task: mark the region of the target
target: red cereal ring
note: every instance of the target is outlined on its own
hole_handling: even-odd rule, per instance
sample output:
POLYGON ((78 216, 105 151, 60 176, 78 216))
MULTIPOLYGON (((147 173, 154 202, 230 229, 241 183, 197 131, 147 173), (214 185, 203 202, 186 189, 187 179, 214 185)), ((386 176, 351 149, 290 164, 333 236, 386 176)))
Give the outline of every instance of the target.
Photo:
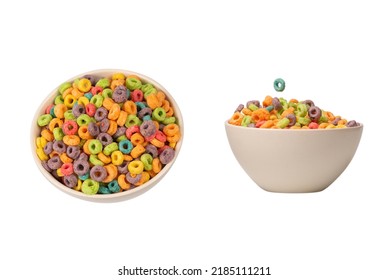
POLYGON ((162 142, 166 142, 166 136, 162 131, 158 130, 156 133, 155 138, 160 141, 162 142))
POLYGON ((61 167, 60 169, 62 174, 66 176, 67 175, 71 175, 73 172, 73 164, 69 162, 70 163, 64 163, 61 167))
POLYGON ((65 135, 73 135, 77 133, 78 127, 77 123, 73 120, 69 120, 65 121, 62 127, 62 130, 65 135))
POLYGON ((136 133, 140 132, 140 127, 138 125, 134 125, 128 128, 127 129, 125 133, 127 138, 130 139, 133 134, 136 133))
POLYGON ((139 89, 135 89, 131 94, 131 100, 134 102, 139 102, 143 100, 143 96, 144 96, 142 91, 139 89))
POLYGON ((50 114, 51 109, 54 107, 54 104, 50 104, 50 105, 46 107, 45 112, 45 114, 50 114))
POLYGON ((103 90, 103 88, 98 86, 95 86, 91 88, 91 92, 93 96, 94 95, 101 93, 103 90))
POLYGON ((88 103, 85 107, 86 112, 88 116, 93 117, 95 114, 96 110, 96 106, 92 103, 88 103))

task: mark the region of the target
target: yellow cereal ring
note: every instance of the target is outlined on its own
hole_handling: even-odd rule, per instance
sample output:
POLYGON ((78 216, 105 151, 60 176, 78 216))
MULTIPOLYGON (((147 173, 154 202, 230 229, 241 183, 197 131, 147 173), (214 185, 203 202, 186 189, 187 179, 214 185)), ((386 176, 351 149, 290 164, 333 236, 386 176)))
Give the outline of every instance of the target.
POLYGON ((108 134, 111 135, 115 134, 115 133, 117 130, 117 122, 113 121, 114 120, 109 120, 110 125, 109 126, 109 127, 107 131, 108 134))
POLYGON ((115 104, 115 103, 113 99, 109 97, 105 97, 107 98, 104 98, 102 105, 104 107, 108 110, 110 110, 113 104, 115 104))
POLYGON ((40 136, 41 137, 37 137, 36 140, 36 147, 39 148, 44 148, 47 143, 47 140, 44 138, 40 136))
POLYGON ((117 176, 118 171, 116 166, 112 164, 109 164, 103 167, 106 169, 108 175, 107 176, 103 181, 104 183, 108 183, 115 179, 117 176))
POLYGON ((73 190, 80 191, 81 190, 82 182, 80 179, 78 179, 77 184, 73 189, 73 190))
POLYGON ((122 109, 130 115, 136 115, 137 113, 137 107, 135 103, 135 102, 129 100, 125 102, 124 101, 123 107, 122 109))
POLYGON ((141 179, 135 184, 133 185, 138 186, 139 186, 143 184, 148 181, 149 181, 150 177, 149 173, 145 171, 144 170, 141 174, 141 179))
POLYGON ((47 129, 43 129, 41 132, 41 136, 48 141, 49 141, 49 142, 54 140, 54 136, 52 132, 47 129))
POLYGON ((134 160, 129 163, 127 168, 131 175, 132 174, 137 175, 142 173, 144 169, 144 165, 142 161, 138 160, 134 160))
POLYGON ((146 97, 147 106, 148 105, 153 111, 156 108, 161 106, 162 104, 162 102, 160 102, 156 94, 152 93, 150 94, 146 97))
POLYGON ((141 156, 145 151, 145 147, 144 147, 141 145, 138 145, 134 146, 131 152, 130 151, 130 155, 134 158, 137 158, 141 156))
POLYGON ((89 101, 87 97, 83 96, 81 96, 77 101, 79 105, 83 105, 85 107, 88 103, 89 105, 89 101))
POLYGON ((339 124, 335 127, 338 128, 346 128, 347 126, 343 124, 339 125, 339 124))
POLYGON ((169 147, 173 148, 174 150, 177 144, 177 142, 169 142, 169 147))
POLYGON ((130 189, 130 183, 128 183, 125 179, 126 174, 122 174, 118 176, 118 183, 121 188, 121 189, 126 190, 130 189))
POLYGON ((152 169, 155 173, 159 173, 161 171, 162 167, 162 165, 159 159, 160 158, 154 158, 152 162, 152 169))
POLYGON ((235 112, 232 116, 228 122, 230 124, 236 125, 240 125, 242 121, 244 116, 239 112, 235 112))
POLYGON ((37 148, 36 151, 36 153, 38 157, 41 161, 47 160, 49 159, 48 155, 45 154, 43 148, 39 147, 41 148, 37 148))
POLYGON ((108 164, 111 163, 111 158, 110 156, 106 156, 103 152, 99 152, 97 156, 99 160, 103 162, 104 164, 108 164))
POLYGON ((113 74, 112 75, 112 80, 125 80, 126 77, 125 76, 123 73, 115 73, 113 74))
POLYGON ((115 79, 117 80, 112 80, 110 86, 111 89, 114 90, 115 90, 116 87, 120 85, 124 85, 125 81, 124 79, 115 79))
POLYGON ((347 124, 347 120, 346 119, 342 119, 338 121, 338 125, 346 125, 347 124))
POLYGON ((63 138, 63 142, 67 145, 75 146, 79 145, 80 141, 80 137, 76 135, 65 135, 63 138))
POLYGON ((158 148, 160 148, 164 146, 164 142, 161 141, 155 138, 154 137, 151 141, 150 139, 150 143, 157 147, 158 148))
POLYGON ((121 110, 119 114, 119 116, 116 121, 119 126, 124 126, 127 119, 128 113, 122 110, 121 110))
POLYGON ((131 142, 134 146, 143 144, 145 141, 144 137, 138 132, 131 135, 130 140, 131 142))
POLYGON ((57 175, 60 177, 64 177, 64 175, 61 170, 61 168, 58 168, 56 171, 57 175))
POLYGON ((76 101, 76 99, 74 95, 72 94, 68 94, 64 99, 64 105, 69 109, 71 109, 74 105, 76 101))
POLYGON ((329 124, 324 128, 327 129, 332 129, 337 127, 333 124, 329 124))
POLYGON ((60 103, 62 104, 58 104, 54 106, 54 113, 56 117, 62 119, 64 118, 64 113, 69 109, 65 106, 67 105, 60 103))
POLYGON ((121 165, 123 163, 124 159, 123 153, 121 151, 117 150, 111 153, 111 160, 112 164, 117 165, 121 165))
POLYGON ((61 154, 60 153, 60 158, 63 163, 69 163, 73 162, 73 158, 72 160, 70 157, 69 158, 65 152, 61 154))
POLYGON ((173 123, 174 124, 169 124, 164 127, 163 130, 164 134, 167 136, 171 136, 176 135, 179 131, 179 127, 178 125, 173 123))
POLYGON ((82 93, 86 93, 87 92, 91 89, 92 85, 90 80, 85 78, 83 78, 78 81, 77 86, 78 90, 82 92, 82 93))
POLYGON ((59 118, 53 118, 49 123, 48 127, 51 132, 52 130, 53 132, 54 128, 59 127, 61 128, 63 124, 63 120, 62 120, 59 118))
POLYGON ((120 111, 120 107, 119 104, 115 103, 114 103, 109 110, 108 117, 108 119, 113 120, 117 120, 119 116, 121 109, 120 111))

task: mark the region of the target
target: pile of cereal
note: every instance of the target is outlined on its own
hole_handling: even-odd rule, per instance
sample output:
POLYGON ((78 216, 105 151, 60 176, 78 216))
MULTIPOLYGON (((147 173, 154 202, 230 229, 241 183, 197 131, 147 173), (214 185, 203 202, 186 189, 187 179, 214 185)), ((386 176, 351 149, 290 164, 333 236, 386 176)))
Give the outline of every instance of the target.
MULTIPOLYGON (((301 101, 294 99, 287 100, 281 97, 274 97, 267 95, 261 104, 258 100, 248 101, 246 105, 240 104, 228 122, 233 125, 248 127, 279 129, 326 129, 341 128, 358 126, 361 125, 354 120, 348 121, 340 116, 334 114, 329 111, 322 110, 310 100, 301 101)), ((278 91, 283 91, 285 87, 285 82, 281 79, 276 79, 274 83, 274 88, 278 91)))
POLYGON ((58 93, 53 102, 37 120, 37 124, 41 128, 40 135, 36 140, 37 148, 36 152, 44 168, 49 172, 60 182, 76 191, 80 191, 88 195, 117 193, 140 186, 158 174, 165 165, 172 161, 175 155, 175 147, 181 137, 180 128, 174 115, 174 111, 164 93, 135 75, 126 76, 121 73, 116 73, 109 77, 99 77, 92 75, 86 75, 71 82, 66 82, 59 86, 58 93))

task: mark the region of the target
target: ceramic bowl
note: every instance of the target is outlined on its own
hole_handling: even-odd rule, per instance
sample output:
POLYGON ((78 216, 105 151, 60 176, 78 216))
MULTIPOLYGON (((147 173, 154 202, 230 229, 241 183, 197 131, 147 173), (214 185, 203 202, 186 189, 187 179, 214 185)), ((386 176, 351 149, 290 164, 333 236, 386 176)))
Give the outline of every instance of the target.
POLYGON ((151 83, 159 90, 163 91, 174 110, 174 115, 177 119, 177 123, 180 127, 181 137, 175 148, 175 156, 169 163, 165 165, 159 173, 147 182, 138 187, 129 190, 111 194, 104 194, 88 195, 67 187, 59 181, 54 178, 51 173, 50 173, 43 168, 41 162, 36 153, 36 139, 40 133, 40 128, 37 124, 37 120, 40 115, 44 113, 46 107, 51 104, 58 93, 58 87, 51 91, 38 107, 32 121, 31 130, 30 143, 34 160, 39 170, 48 181, 54 186, 60 190, 74 197, 95 202, 114 202, 126 200, 137 196, 146 192, 156 185, 168 172, 174 163, 180 151, 182 144, 184 132, 184 127, 182 115, 179 107, 171 94, 160 84, 154 80, 142 74, 126 70, 118 69, 104 69, 100 70, 95 70, 80 74, 68 80, 69 82, 88 74, 100 77, 106 77, 118 72, 122 73, 126 76, 131 75, 137 75, 144 82, 151 83))
POLYGON ((313 129, 301 130, 279 129, 265 129, 251 128, 232 125, 226 122, 225 127, 229 143, 235 157, 248 176, 260 187, 266 191, 288 193, 301 193, 322 191, 332 184, 342 173, 350 163, 356 151, 360 141, 363 129, 363 125, 355 127, 334 129, 313 129))

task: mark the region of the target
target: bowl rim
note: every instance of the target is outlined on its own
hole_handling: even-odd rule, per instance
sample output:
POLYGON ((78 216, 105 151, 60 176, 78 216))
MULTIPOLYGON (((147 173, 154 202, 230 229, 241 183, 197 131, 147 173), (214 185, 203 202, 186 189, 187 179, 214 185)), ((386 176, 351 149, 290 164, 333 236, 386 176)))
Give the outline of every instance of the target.
POLYGON ((178 105, 174 98, 168 90, 158 82, 146 75, 130 70, 111 68, 106 69, 102 68, 84 72, 76 75, 64 81, 56 86, 46 97, 40 104, 36 110, 32 119, 30 129, 30 143, 34 161, 41 172, 49 182, 62 191, 72 196, 85 200, 97 202, 114 202, 129 199, 144 193, 158 183, 168 172, 176 160, 181 149, 184 136, 184 122, 182 114, 178 105), (37 120, 44 110, 45 104, 52 101, 53 96, 56 94, 59 87, 62 83, 74 81, 76 79, 88 74, 93 75, 103 75, 112 74, 115 73, 122 73, 126 75, 136 75, 143 80, 154 85, 159 90, 163 91, 174 108, 174 115, 177 119, 180 127, 181 137, 175 147, 175 157, 167 164, 162 169, 158 174, 145 183, 133 189, 111 194, 102 194, 88 195, 80 191, 76 191, 67 187, 52 176, 48 171, 44 169, 36 153, 36 139, 38 136, 34 133, 37 127, 37 120))

